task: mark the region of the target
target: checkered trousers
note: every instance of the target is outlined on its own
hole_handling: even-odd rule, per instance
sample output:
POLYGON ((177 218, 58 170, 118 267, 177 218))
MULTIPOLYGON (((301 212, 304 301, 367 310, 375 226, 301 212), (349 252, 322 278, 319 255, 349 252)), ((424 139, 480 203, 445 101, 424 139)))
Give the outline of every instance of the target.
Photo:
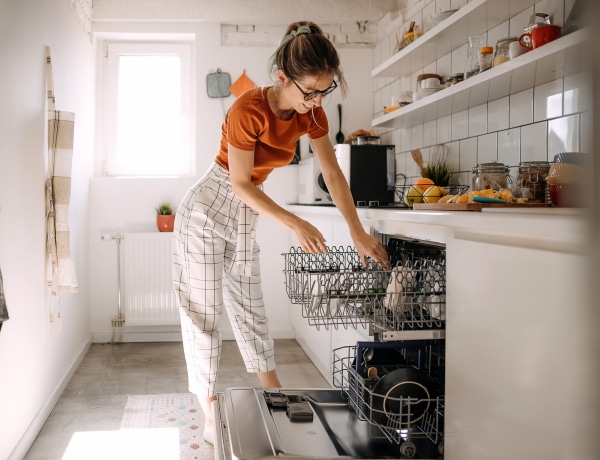
POLYGON ((201 397, 214 396, 221 351, 221 341, 220 324, 224 307, 229 317, 236 340, 248 372, 267 372, 275 369, 274 344, 268 333, 267 320, 261 286, 259 248, 254 239, 257 214, 233 195, 228 171, 214 163, 207 173, 187 193, 177 211, 173 236, 173 274, 174 286, 180 305, 183 346, 186 359, 190 391, 201 397), (240 270, 236 267, 238 256, 246 259, 246 268, 240 270), (239 250, 242 241, 245 255, 240 256, 239 250))

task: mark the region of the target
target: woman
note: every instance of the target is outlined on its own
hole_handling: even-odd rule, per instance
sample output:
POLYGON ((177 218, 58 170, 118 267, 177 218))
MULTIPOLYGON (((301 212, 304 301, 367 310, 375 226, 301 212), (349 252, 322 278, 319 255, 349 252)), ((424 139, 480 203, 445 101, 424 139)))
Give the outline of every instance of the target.
POLYGON ((214 399, 221 344, 219 323, 224 305, 231 320, 233 331, 248 372, 255 372, 264 388, 281 387, 275 368, 273 341, 269 336, 261 288, 259 265, 259 249, 255 241, 256 218, 260 214, 275 220, 290 229, 301 248, 308 253, 323 253, 327 251, 325 239, 317 228, 279 206, 264 193, 261 185, 274 168, 289 164, 294 155, 297 139, 307 134, 333 200, 347 222, 354 244, 364 264, 367 255, 383 265, 387 264, 387 251, 378 241, 365 232, 358 218, 349 188, 336 160, 334 150, 328 135, 328 122, 321 104, 324 97, 339 86, 345 96, 346 86, 336 50, 317 25, 311 22, 299 22, 291 24, 269 62, 269 72, 277 72, 274 86, 250 90, 239 97, 230 108, 223 125, 220 149, 215 161, 206 174, 189 190, 178 209, 175 222, 173 263, 174 285, 180 300, 183 343, 191 391, 199 397, 205 417, 204 439, 213 443, 211 403, 214 399))

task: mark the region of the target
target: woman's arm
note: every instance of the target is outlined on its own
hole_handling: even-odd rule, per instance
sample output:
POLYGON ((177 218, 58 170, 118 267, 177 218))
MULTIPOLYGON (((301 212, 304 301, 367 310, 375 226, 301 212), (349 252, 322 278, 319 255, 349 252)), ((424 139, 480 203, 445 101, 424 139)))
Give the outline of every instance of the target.
POLYGON ((314 253, 322 253, 327 252, 326 242, 320 231, 310 223, 294 215, 280 206, 251 182, 251 175, 254 162, 254 152, 238 149, 230 144, 228 150, 229 173, 233 191, 238 198, 258 213, 274 220, 289 228, 300 246, 305 252, 314 253))
POLYGON ((381 265, 387 267, 389 262, 387 252, 381 243, 367 233, 361 223, 358 217, 353 199, 347 182, 340 168, 336 158, 333 146, 327 135, 317 139, 311 139, 310 141, 321 168, 325 182, 334 202, 347 223, 350 231, 350 234, 364 266, 366 262, 365 256, 368 255, 381 265))

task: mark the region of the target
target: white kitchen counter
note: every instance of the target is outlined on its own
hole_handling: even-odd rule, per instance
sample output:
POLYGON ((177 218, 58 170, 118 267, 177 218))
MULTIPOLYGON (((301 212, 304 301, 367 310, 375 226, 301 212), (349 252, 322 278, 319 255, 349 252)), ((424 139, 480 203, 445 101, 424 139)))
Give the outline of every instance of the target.
MULTIPOLYGON (((588 233, 588 214, 584 209, 562 208, 535 209, 531 208, 517 209, 508 209, 490 208, 480 212, 470 211, 416 211, 408 209, 370 208, 357 208, 358 214, 363 224, 371 226, 382 234, 397 234, 434 240, 444 243, 450 234, 457 238, 554 251, 580 253, 584 251, 588 233)), ((341 215, 335 206, 315 206, 294 204, 287 207, 290 211, 299 215, 330 219, 336 221, 344 221, 341 215)))

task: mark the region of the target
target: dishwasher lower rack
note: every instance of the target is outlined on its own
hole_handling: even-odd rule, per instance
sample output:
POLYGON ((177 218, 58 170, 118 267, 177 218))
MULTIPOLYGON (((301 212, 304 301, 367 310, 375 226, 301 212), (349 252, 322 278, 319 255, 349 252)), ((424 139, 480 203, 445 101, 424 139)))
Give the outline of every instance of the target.
POLYGON ((367 267, 362 266, 357 252, 353 248, 331 247, 326 254, 309 254, 296 247, 284 254, 284 268, 286 291, 292 303, 301 305, 303 315, 311 325, 329 327, 365 325, 370 324, 378 331, 416 331, 445 329, 445 293, 446 289, 445 250, 435 247, 428 247, 390 238, 387 247, 392 269, 387 271, 370 259, 367 267))
POLYGON ((437 341, 412 341, 391 343, 375 342, 358 342, 356 346, 341 347, 334 350, 333 373, 333 386, 341 389, 347 396, 349 406, 363 419, 367 421, 375 428, 372 432, 372 436, 384 437, 393 442, 400 444, 405 456, 412 457, 417 445, 430 451, 432 446, 436 446, 438 453, 443 456, 445 342, 437 341), (401 378, 407 375, 413 375, 411 380, 401 378), (375 350, 387 352, 374 354, 375 350), (363 356, 370 353, 370 359, 363 356))

